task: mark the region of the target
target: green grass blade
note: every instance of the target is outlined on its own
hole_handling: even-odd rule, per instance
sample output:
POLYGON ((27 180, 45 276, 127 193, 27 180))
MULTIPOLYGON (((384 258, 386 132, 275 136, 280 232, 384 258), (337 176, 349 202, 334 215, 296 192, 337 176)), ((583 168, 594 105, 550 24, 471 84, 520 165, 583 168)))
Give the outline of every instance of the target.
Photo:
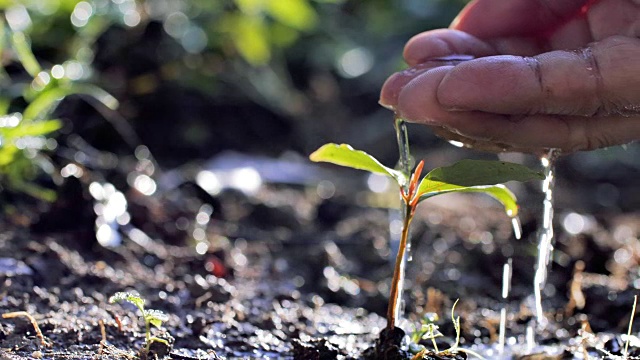
POLYGON ((315 162, 327 162, 356 169, 363 170, 392 177, 400 186, 404 185, 406 181, 406 177, 400 172, 382 165, 377 159, 363 151, 353 149, 349 144, 340 144, 330 143, 324 145, 310 155, 310 159, 315 162))
POLYGON ((418 186, 418 194, 420 194, 420 201, 442 194, 454 192, 473 192, 484 193, 491 196, 500 202, 504 206, 506 214, 511 217, 515 217, 518 212, 518 207, 515 195, 507 188, 503 185, 462 186, 440 182, 430 180, 425 177, 418 186))
POLYGON ((57 87, 43 92, 36 97, 25 109, 23 115, 24 119, 28 121, 48 116, 50 111, 52 111, 56 104, 65 97, 70 95, 79 94, 91 96, 110 109, 114 110, 118 108, 119 104, 118 100, 106 91, 96 86, 88 84, 73 84, 67 87, 57 87))
POLYGON ((42 187, 32 183, 26 182, 21 183, 13 185, 14 190, 20 191, 25 193, 33 197, 47 202, 51 202, 55 201, 57 197, 57 193, 53 190, 42 187))
POLYGON ((458 162, 450 166, 442 167, 434 169, 426 175, 427 178, 434 181, 462 186, 494 185, 510 181, 519 181, 523 182, 533 180, 540 180, 544 179, 543 173, 534 171, 525 166, 519 164, 501 161, 483 160, 471 160, 467 159, 458 162))
POLYGON ((35 78, 42 69, 36 58, 33 53, 30 45, 25 34, 21 32, 14 32, 11 37, 11 41, 14 49, 18 57, 20 62, 24 68, 31 76, 35 78))
POLYGON ((58 102, 68 95, 68 91, 61 88, 54 88, 49 90, 48 90, 41 93, 26 107, 23 113, 23 121, 27 122, 39 119, 48 116, 58 102))
POLYGON ((112 110, 116 110, 119 106, 119 101, 112 95, 106 91, 101 88, 94 85, 84 83, 80 84, 78 83, 74 83, 69 87, 68 95, 75 94, 82 94, 90 96, 94 98, 108 108, 112 110))
POLYGON ((16 139, 21 137, 40 136, 46 135, 51 133, 61 128, 62 124, 59 120, 48 120, 44 121, 32 122, 27 123, 23 123, 16 127, 12 128, 0 129, 0 134, 1 134, 8 139, 16 139))

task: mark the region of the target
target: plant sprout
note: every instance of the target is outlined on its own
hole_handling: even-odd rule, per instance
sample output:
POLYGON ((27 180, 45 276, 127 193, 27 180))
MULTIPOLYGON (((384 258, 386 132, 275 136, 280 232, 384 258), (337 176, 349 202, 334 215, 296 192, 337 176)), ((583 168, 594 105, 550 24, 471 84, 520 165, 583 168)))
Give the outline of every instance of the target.
POLYGON ((406 174, 383 165, 376 159, 367 153, 353 148, 349 145, 329 143, 324 145, 309 156, 311 160, 317 162, 326 162, 388 176, 394 179, 400 187, 400 193, 404 209, 403 224, 399 248, 396 258, 387 313, 387 329, 395 328, 402 273, 402 264, 405 256, 409 234, 409 228, 418 204, 427 199, 442 194, 456 192, 478 192, 488 194, 502 203, 508 216, 513 217, 517 216, 518 210, 515 195, 501 183, 509 181, 526 181, 544 178, 542 174, 519 164, 499 161, 475 160, 462 160, 450 166, 437 168, 430 171, 421 180, 421 176, 424 166, 424 160, 420 162, 411 174, 406 174))
MULTIPOLYGON (((454 303, 451 309, 451 318, 456 335, 455 343, 449 348, 443 351, 439 351, 435 339, 443 335, 438 331, 439 327, 436 323, 439 320, 437 314, 433 313, 425 314, 421 320, 420 328, 415 330, 412 334, 411 339, 413 343, 417 344, 422 339, 430 339, 432 342, 434 350, 437 355, 451 355, 459 351, 461 351, 478 358, 484 360, 484 357, 472 350, 459 348, 461 332, 460 317, 455 317, 455 308, 459 300, 458 298, 454 303)), ((428 350, 423 346, 419 344, 419 348, 411 360, 417 360, 424 359, 428 352, 428 350)))
POLYGON ((145 323, 145 345, 144 352, 148 353, 153 342, 161 342, 168 346, 170 344, 164 339, 153 336, 152 338, 150 330, 152 325, 159 328, 161 327, 163 322, 168 321, 168 315, 159 310, 151 309, 144 309, 145 300, 136 294, 128 292, 118 292, 109 298, 109 303, 120 303, 124 301, 128 302, 134 305, 138 308, 145 323))

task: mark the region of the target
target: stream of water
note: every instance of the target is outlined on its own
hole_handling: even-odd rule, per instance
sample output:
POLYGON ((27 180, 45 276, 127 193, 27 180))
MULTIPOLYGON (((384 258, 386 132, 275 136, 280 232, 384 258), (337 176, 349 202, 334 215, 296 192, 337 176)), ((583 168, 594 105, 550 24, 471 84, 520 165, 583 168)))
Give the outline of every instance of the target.
POLYGON ((554 215, 553 200, 553 195, 555 184, 555 163, 560 152, 556 149, 551 149, 545 155, 541 157, 541 161, 545 178, 542 184, 542 189, 544 196, 543 205, 542 224, 539 231, 539 235, 538 256, 534 282, 535 312, 538 329, 544 328, 547 324, 547 320, 544 314, 542 303, 542 293, 546 284, 549 270, 549 266, 553 253, 553 219, 554 215))
MULTIPOLYGON (((542 296, 548 275, 550 262, 553 254, 553 219, 554 215, 553 200, 553 195, 555 183, 555 162, 560 153, 558 149, 551 149, 540 158, 543 167, 544 179, 542 185, 542 190, 544 195, 542 221, 538 234, 538 256, 534 280, 535 317, 538 330, 544 329, 548 322, 544 314, 542 303, 542 296)), ((399 152, 399 165, 402 172, 409 178, 411 171, 411 161, 409 149, 407 126, 403 119, 396 117, 394 122, 399 152)), ((407 246, 405 255, 401 264, 398 298, 396 303, 395 314, 396 318, 400 320, 406 263, 411 259, 411 236, 407 240, 407 246)), ((499 340, 497 350, 498 354, 505 356, 506 334, 506 324, 507 306, 505 302, 505 306, 501 309, 501 316, 499 340)), ((504 266, 502 298, 506 301, 509 294, 510 282, 512 267, 511 260, 504 266)), ((526 344, 527 350, 531 351, 536 346, 535 337, 535 331, 532 326, 527 329, 526 344)), ((520 239, 522 231, 519 219, 514 217, 512 221, 515 238, 520 239)), ((403 186, 406 192, 408 186, 408 180, 403 186)), ((403 201, 401 214, 405 214, 403 201)))
MULTIPOLYGON (((401 170, 406 176, 407 180, 403 186, 405 192, 407 192, 409 184, 408 180, 411 173, 411 166, 410 151, 409 147, 407 126, 404 120, 398 117, 395 117, 394 122, 399 152, 399 165, 401 170)), ((401 309, 403 308, 403 295, 406 263, 411 257, 411 238, 409 234, 407 240, 406 251, 400 266, 400 275, 398 287, 399 289, 396 304, 394 311, 396 319, 400 319, 402 313, 401 309)), ((402 205, 401 209, 402 217, 406 214, 404 201, 401 201, 402 205)))

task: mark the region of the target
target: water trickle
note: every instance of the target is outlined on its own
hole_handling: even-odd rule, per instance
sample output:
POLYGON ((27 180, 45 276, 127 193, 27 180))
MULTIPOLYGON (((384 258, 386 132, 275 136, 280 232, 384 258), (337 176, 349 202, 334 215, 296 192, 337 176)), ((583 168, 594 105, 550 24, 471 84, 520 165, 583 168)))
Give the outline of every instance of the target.
POLYGON ((542 292, 545 286, 549 269, 548 270, 553 251, 553 218, 554 214, 553 203, 553 194, 555 183, 555 162, 560 153, 559 149, 551 149, 544 155, 541 158, 545 178, 542 184, 542 190, 544 194, 543 206, 542 223, 539 232, 538 256, 534 284, 535 310, 537 324, 539 329, 546 326, 547 320, 544 316, 542 304, 542 292))
MULTIPOLYGON (((399 163, 400 169, 405 175, 407 180, 403 185, 404 192, 408 192, 409 183, 408 182, 411 172, 411 163, 408 138, 408 132, 406 124, 404 120, 396 116, 394 122, 399 152, 399 163)), ((404 286, 406 263, 412 258, 411 251, 411 237, 408 235, 407 240, 406 251, 400 266, 400 275, 398 287, 399 291, 398 292, 396 304, 394 311, 396 320, 400 318, 401 311, 404 286)), ((401 209, 402 217, 406 216, 405 205, 402 201, 401 209)))
POLYGON ((506 331, 506 319, 507 311, 506 307, 503 307, 500 312, 500 322, 499 331, 498 348, 498 352, 501 356, 504 352, 505 347, 506 331))
POLYGON ((522 228, 520 220, 516 215, 516 217, 511 218, 514 235, 514 237, 518 240, 520 240, 522 235, 522 228))
POLYGON ((531 354, 536 346, 535 338, 534 334, 535 334, 533 327, 532 325, 528 326, 527 325, 525 338, 526 348, 526 352, 527 354, 531 354))
POLYGON ((503 273, 502 294, 502 298, 506 300, 508 297, 511 288, 512 270, 512 260, 510 257, 507 262, 504 264, 503 269, 503 273))
MULTIPOLYGON (((402 118, 396 117, 394 122, 397 140, 399 151, 399 163, 401 170, 405 175, 409 176, 411 169, 411 165, 410 152, 408 138, 408 132, 407 128, 406 123, 402 118)), ((408 183, 403 185, 408 188, 408 183)))
POLYGON ((508 305, 507 301, 511 287, 512 271, 512 260, 510 257, 503 267, 502 297, 504 301, 500 314, 499 338, 498 341, 498 350, 499 354, 503 354, 505 348, 506 330, 506 321, 507 309, 508 305))

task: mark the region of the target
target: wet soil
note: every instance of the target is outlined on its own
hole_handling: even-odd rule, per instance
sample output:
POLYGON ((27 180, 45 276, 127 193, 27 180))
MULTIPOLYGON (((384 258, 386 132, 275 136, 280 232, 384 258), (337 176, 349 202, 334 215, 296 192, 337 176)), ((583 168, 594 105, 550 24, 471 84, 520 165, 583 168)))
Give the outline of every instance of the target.
MULTIPOLYGON (((60 200, 44 211, 26 203, 0 221, 0 314, 24 311, 34 317, 44 338, 39 338, 27 317, 0 319, 0 360, 41 358, 74 359, 100 358, 109 359, 136 358, 144 344, 144 325, 135 307, 106 302, 117 291, 136 291, 147 300, 146 308, 159 309, 170 316, 160 329, 153 329, 153 335, 170 340, 170 347, 156 342, 147 358, 205 359, 411 359, 402 330, 384 331, 386 304, 394 252, 386 240, 395 234, 395 211, 381 206, 396 201, 395 194, 377 195, 350 187, 351 178, 335 177, 331 180, 343 187, 327 192, 327 183, 264 184, 255 192, 226 189, 211 195, 189 181, 147 197, 131 189, 125 192, 129 220, 111 224, 122 240, 118 246, 102 246, 96 239, 97 200, 89 195, 87 179, 67 180, 60 200), (203 219, 203 204, 210 205, 209 215, 203 219)), ((638 278, 640 214, 615 212, 584 216, 561 208, 557 220, 557 247, 544 301, 550 325, 536 336, 539 347, 526 349, 526 332, 532 318, 532 286, 536 247, 537 216, 535 207, 522 210, 523 239, 513 239, 510 221, 495 204, 482 197, 447 195, 429 202, 419 210, 413 225, 413 258, 408 267, 405 318, 400 323, 408 334, 426 312, 439 314, 439 350, 454 344, 456 335, 450 316, 454 300, 459 299, 455 314, 461 317, 460 345, 483 353, 488 358, 495 358, 501 308, 507 307, 507 352, 511 358, 534 359, 609 358, 622 354, 638 278), (514 267, 511 291, 507 300, 501 297, 503 264, 511 257, 514 267)), ((465 359, 466 353, 428 353, 426 359, 465 359)), ((640 352, 633 341, 629 347, 630 356, 640 352)), ((432 351, 431 339, 420 342, 432 351)))

